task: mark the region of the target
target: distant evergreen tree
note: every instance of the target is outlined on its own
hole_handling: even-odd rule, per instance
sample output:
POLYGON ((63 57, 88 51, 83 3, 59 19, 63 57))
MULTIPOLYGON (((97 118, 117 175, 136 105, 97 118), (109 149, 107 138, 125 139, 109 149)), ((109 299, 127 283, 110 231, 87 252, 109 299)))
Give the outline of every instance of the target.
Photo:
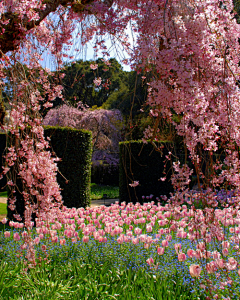
POLYGON ((75 106, 80 101, 90 107, 101 107, 107 100, 111 95, 126 92, 127 88, 128 73, 124 71, 121 66, 116 59, 111 59, 106 64, 103 59, 100 58, 96 61, 86 61, 80 60, 73 64, 66 65, 62 72, 66 74, 62 79, 62 84, 64 87, 64 95, 68 102, 75 106), (100 80, 102 84, 96 85, 94 84, 95 79, 100 80), (91 69, 91 65, 97 66, 96 69, 91 69))

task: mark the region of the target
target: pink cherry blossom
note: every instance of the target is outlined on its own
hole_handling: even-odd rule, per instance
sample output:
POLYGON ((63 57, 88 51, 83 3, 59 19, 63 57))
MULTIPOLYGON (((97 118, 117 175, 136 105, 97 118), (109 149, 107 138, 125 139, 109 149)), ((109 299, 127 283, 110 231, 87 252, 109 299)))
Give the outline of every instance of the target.
POLYGON ((97 87, 101 85, 102 80, 101 77, 97 77, 99 78, 95 78, 93 82, 94 82, 94 83, 97 87))
POLYGON ((139 185, 139 181, 135 181, 131 184, 128 184, 132 187, 135 187, 139 185))
POLYGON ((90 64, 90 68, 93 70, 96 70, 98 68, 98 64, 90 64))

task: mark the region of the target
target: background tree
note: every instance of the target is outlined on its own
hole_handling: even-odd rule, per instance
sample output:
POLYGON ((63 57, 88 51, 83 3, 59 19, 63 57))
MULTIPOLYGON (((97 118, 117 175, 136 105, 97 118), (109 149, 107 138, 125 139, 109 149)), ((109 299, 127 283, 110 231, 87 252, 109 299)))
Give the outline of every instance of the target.
POLYGON ((75 107, 79 101, 91 107, 95 106, 100 107, 106 102, 110 95, 125 91, 127 87, 127 79, 128 81, 127 72, 123 71, 122 67, 115 58, 110 59, 106 62, 101 57, 95 61, 84 61, 80 60, 73 64, 66 65, 61 72, 62 76, 62 84, 64 88, 64 93, 65 99, 75 107))
POLYGON ((92 160, 94 164, 99 164, 100 161, 106 164, 111 164, 115 165, 118 164, 119 157, 118 156, 118 143, 122 140, 121 131, 123 125, 123 121, 121 113, 119 110, 111 110, 97 109, 93 110, 87 108, 80 102, 78 105, 78 109, 65 104, 56 108, 50 110, 45 117, 43 121, 43 125, 59 126, 66 127, 70 127, 78 129, 82 129, 91 130, 93 137, 93 155, 92 160))

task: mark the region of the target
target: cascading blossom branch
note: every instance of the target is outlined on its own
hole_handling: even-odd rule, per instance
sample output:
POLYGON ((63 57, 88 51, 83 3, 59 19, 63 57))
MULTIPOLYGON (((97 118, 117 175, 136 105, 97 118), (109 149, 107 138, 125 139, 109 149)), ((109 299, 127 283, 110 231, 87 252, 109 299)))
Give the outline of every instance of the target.
MULTIPOLYGON (((49 143, 45 140, 43 127, 41 125, 42 119, 39 113, 40 103, 43 99, 39 91, 38 84, 46 85, 46 73, 41 70, 38 65, 35 65, 38 75, 38 81, 27 80, 24 68, 21 64, 13 64, 9 67, 11 75, 11 79, 15 85, 13 91, 13 99, 9 103, 11 107, 10 114, 10 122, 4 126, 5 131, 7 135, 7 143, 5 159, 5 164, 2 174, 7 176, 9 189, 10 192, 8 201, 9 207, 13 212, 13 217, 18 221, 23 223, 27 231, 24 236, 24 242, 22 247, 28 249, 26 257, 31 266, 36 265, 34 244, 31 237, 31 233, 34 223, 32 218, 33 214, 40 220, 44 211, 44 217, 52 215, 52 208, 62 206, 62 199, 59 186, 56 179, 57 172, 58 168, 56 163, 59 159, 51 155, 49 143), (15 194, 18 188, 17 183, 19 178, 21 181, 21 188, 24 201, 24 215, 20 214, 17 209, 16 203, 19 199, 16 198, 15 194)), ((52 88, 48 84, 42 93, 47 94, 49 99, 54 99, 61 96, 61 88, 55 84, 52 88)), ((51 103, 48 101, 44 104, 47 108, 51 103)), ((36 71, 31 70, 31 76, 33 77, 36 71)))
MULTIPOLYGON (((135 63, 136 67, 155 74, 153 79, 149 84, 149 95, 147 103, 151 108, 157 124, 159 118, 164 117, 174 124, 179 135, 184 137, 184 141, 189 151, 199 178, 204 181, 205 185, 214 189, 223 184, 232 186, 238 189, 240 185, 239 176, 239 159, 236 155, 235 149, 240 145, 240 130, 239 106, 240 92, 237 82, 239 78, 239 68, 238 68, 240 48, 238 40, 240 32, 240 28, 234 17, 232 1, 181 1, 155 1, 151 4, 151 8, 146 4, 145 8, 149 15, 145 19, 143 13, 138 32, 139 33, 137 46, 133 57, 134 61, 142 61, 140 65, 135 63), (226 157, 224 161, 226 168, 222 171, 219 162, 212 162, 206 167, 210 170, 207 174, 201 174, 201 163, 203 159, 199 148, 211 154, 220 149, 225 152, 226 157), (172 111, 181 117, 179 123, 173 122, 172 111)), ((156 139, 157 132, 147 130, 144 138, 156 139)))
MULTIPOLYGON (((0 59, 0 76, 3 86, 7 75, 12 84, 11 97, 12 109, 10 114, 13 121, 7 128, 12 136, 9 144, 4 171, 8 175, 10 190, 14 191, 17 175, 23 180, 24 191, 23 195, 26 203, 25 220, 26 231, 23 246, 28 248, 27 258, 34 264, 34 244, 30 234, 32 226, 31 213, 36 212, 40 221, 46 213, 48 218, 61 218, 61 197, 56 180, 56 159, 52 158, 48 150, 41 126, 42 119, 39 114, 40 104, 47 99, 45 107, 51 107, 53 99, 61 96, 61 80, 55 84, 49 81, 50 72, 43 70, 39 63, 43 48, 48 50, 55 57, 57 69, 61 69, 65 47, 71 47, 72 35, 77 23, 82 22, 84 30, 77 37, 83 45, 93 37, 95 32, 99 37, 95 47, 107 55, 104 39, 106 32, 117 39, 125 47, 129 47, 126 31, 129 20, 133 25, 133 30, 136 34, 136 43, 131 54, 132 68, 151 73, 153 77, 149 84, 149 94, 147 102, 151 109, 151 116, 156 119, 156 126, 145 133, 146 137, 155 140, 159 118, 164 117, 175 125, 179 135, 183 136, 196 170, 198 181, 203 180, 206 188, 205 194, 200 193, 200 199, 205 199, 206 208, 202 211, 193 209, 188 213, 192 216, 189 232, 192 239, 203 237, 207 242, 214 235, 220 241, 224 242, 224 234, 219 227, 217 220, 217 213, 212 209, 217 204, 214 189, 220 186, 236 188, 236 196, 233 202, 228 202, 227 214, 221 220, 227 224, 237 213, 237 207, 230 208, 239 201, 238 191, 240 186, 238 149, 240 142, 239 89, 236 83, 239 78, 239 26, 234 18, 232 0, 187 0, 97 1, 37 1, 5 1, 0 3, 0 59), (202 150, 209 155, 208 174, 201 174, 202 150), (211 154, 222 148, 226 157, 223 162, 213 161, 211 154), (47 17, 53 11, 59 16, 58 21, 47 17), (174 122, 172 116, 173 110, 179 117, 180 122, 174 122), (18 62, 23 60, 25 68, 18 62), (92 18, 87 17, 92 13, 92 18), (92 23, 87 23, 88 18, 92 23)), ((180 193, 188 183, 191 172, 188 167, 175 164, 177 173, 172 181, 179 190, 173 197, 174 201, 184 200, 188 194, 180 193)), ((216 253, 214 258, 217 262, 208 262, 207 270, 211 273, 218 267, 224 266, 229 270, 237 266, 233 258, 223 262, 216 253)), ((188 255, 208 256, 201 244, 198 249, 188 255)), ((159 223, 164 224, 166 218, 169 218, 177 207, 173 205, 159 223)), ((199 264, 194 264, 190 271, 192 275, 197 277, 200 271, 199 264)), ((161 255, 168 242, 166 238, 157 252, 161 255)), ((10 207, 14 210, 15 200, 13 192, 9 200, 10 207)), ((229 252, 228 244, 224 243, 223 256, 229 252)), ((184 230, 179 230, 178 236, 185 237, 184 230)), ((179 260, 183 261, 185 257, 179 252, 179 260)), ((96 78, 95 85, 100 84, 100 78, 96 78)), ((193 205, 192 197, 186 201, 193 205)), ((172 230, 176 224, 171 220, 172 230)), ((153 264, 152 258, 148 263, 153 264)))

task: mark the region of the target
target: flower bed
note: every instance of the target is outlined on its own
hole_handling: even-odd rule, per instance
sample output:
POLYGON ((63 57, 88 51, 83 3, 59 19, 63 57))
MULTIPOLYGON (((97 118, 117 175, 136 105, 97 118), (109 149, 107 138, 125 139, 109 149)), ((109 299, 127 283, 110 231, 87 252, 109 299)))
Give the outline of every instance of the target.
MULTIPOLYGON (((223 299, 228 296, 232 299, 239 299, 240 295, 239 286, 239 236, 240 230, 239 212, 230 207, 219 209, 208 208, 202 209, 189 208, 185 205, 173 207, 169 204, 163 206, 152 203, 138 204, 116 203, 110 207, 103 206, 91 208, 69 209, 65 207, 62 211, 58 211, 57 221, 51 220, 37 220, 37 228, 33 230, 31 238, 35 247, 35 257, 43 257, 50 262, 57 262, 63 264, 78 260, 86 264, 90 262, 96 265, 107 263, 115 269, 124 270, 132 270, 136 272, 143 269, 145 273, 164 278, 177 273, 186 287, 192 286, 192 291, 211 297, 215 295, 215 299, 223 299)), ((5 231, 1 236, 0 250, 1 260, 13 264, 18 264, 27 254, 25 241, 29 236, 18 223, 9 222, 13 229, 5 231)), ((224 202, 232 203, 235 198, 231 193, 226 194, 220 193, 214 200, 220 199, 224 202)), ((189 199, 188 205, 192 204, 189 199)))

